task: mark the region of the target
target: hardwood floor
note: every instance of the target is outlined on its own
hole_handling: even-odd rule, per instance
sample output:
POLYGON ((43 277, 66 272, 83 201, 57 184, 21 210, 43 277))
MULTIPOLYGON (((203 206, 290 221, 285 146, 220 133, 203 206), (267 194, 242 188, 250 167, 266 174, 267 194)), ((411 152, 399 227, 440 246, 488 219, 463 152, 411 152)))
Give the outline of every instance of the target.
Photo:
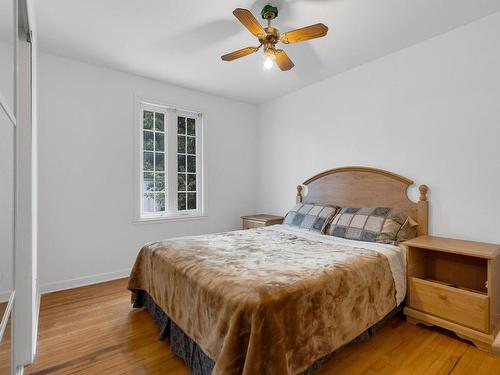
POLYGON ((8 302, 2 302, 4 303, 0 303, 0 320, 1 320, 7 307, 8 302))
MULTIPOLYGON (((168 343, 157 341, 159 331, 146 311, 131 309, 130 294, 125 288, 125 279, 46 295, 42 297, 37 357, 34 364, 26 368, 25 374, 41 375, 46 374, 104 374, 108 375, 123 374, 155 374, 188 375, 189 373, 182 360, 170 352, 168 343)), ((360 374, 462 374, 471 375, 500 374, 500 358, 480 351, 471 345, 441 330, 411 325, 395 317, 370 339, 362 343, 350 345, 335 355, 318 371, 317 375, 360 374)))
MULTIPOLYGON (((0 375, 10 375, 11 353, 11 320, 9 319, 3 336, 0 342, 0 375)), ((0 321, 3 316, 3 314, 6 309, 6 303, 2 305, 4 306, 0 306, 0 321)))

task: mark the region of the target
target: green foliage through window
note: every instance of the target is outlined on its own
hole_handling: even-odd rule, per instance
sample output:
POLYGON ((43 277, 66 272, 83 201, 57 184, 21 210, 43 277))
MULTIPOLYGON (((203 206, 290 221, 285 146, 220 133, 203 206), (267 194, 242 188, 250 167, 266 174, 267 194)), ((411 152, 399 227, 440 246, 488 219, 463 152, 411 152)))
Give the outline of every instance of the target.
POLYGON ((178 116, 177 121, 177 141, 178 181, 177 185, 178 195, 178 210, 193 210, 197 208, 197 191, 196 168, 196 120, 193 118, 178 116))
POLYGON ((145 110, 143 113, 143 169, 144 173, 143 178, 143 206, 144 212, 161 212, 166 210, 166 197, 165 164, 166 160, 165 155, 166 150, 165 143, 165 113, 149 111, 145 110))

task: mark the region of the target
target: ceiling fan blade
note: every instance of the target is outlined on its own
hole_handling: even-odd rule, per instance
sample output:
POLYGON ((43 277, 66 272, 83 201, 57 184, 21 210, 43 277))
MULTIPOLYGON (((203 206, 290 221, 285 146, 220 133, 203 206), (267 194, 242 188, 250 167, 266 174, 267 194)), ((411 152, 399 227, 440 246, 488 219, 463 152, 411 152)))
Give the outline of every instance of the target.
POLYGON ((275 61, 279 68, 283 71, 287 71, 293 68, 294 64, 288 56, 283 50, 280 49, 275 51, 275 61))
POLYGON ((316 24, 312 25, 306 27, 290 31, 283 34, 280 39, 283 43, 287 44, 300 42, 325 36, 328 31, 328 27, 321 23, 316 24))
POLYGON ((234 16, 256 37, 262 37, 266 36, 266 32, 250 11, 242 8, 238 8, 233 11, 234 16))
POLYGON ((223 61, 230 61, 246 56, 255 52, 258 51, 259 47, 247 47, 236 51, 226 54, 221 57, 223 61))

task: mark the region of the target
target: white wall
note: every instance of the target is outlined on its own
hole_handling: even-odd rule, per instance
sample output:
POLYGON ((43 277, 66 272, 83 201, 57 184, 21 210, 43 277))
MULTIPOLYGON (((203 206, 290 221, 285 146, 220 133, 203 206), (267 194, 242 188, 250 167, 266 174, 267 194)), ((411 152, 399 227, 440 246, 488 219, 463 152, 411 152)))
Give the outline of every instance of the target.
POLYGON ((496 193, 500 182, 498 144, 500 136, 500 47, 500 17, 499 13, 264 104, 258 107, 47 54, 39 55, 39 278, 42 290, 57 289, 127 274, 141 245, 146 242, 176 236, 237 229, 240 225, 239 215, 258 211, 282 214, 294 203, 296 185, 317 172, 337 166, 368 165, 392 171, 430 186, 430 233, 500 243, 500 199, 496 193), (205 146, 208 204, 208 219, 156 224, 133 224, 133 142, 134 94, 161 99, 166 102, 201 109, 205 114, 205 146))
POLYGON ((177 236, 229 230, 240 228, 240 215, 253 212, 256 205, 255 197, 256 163, 254 156, 256 147, 256 107, 238 102, 55 56, 41 53, 39 58, 39 280, 42 290, 54 289, 126 274, 133 263, 139 249, 145 242, 177 236), (165 102, 199 109, 204 112, 206 172, 206 192, 208 196, 208 219, 156 224, 133 224, 133 143, 134 97, 136 93, 146 97, 157 98, 165 102))
POLYGON ((395 172, 412 179, 418 184, 425 183, 430 187, 430 230, 432 234, 495 242, 500 243, 500 198, 498 190, 500 182, 500 156, 499 151, 500 127, 500 12, 491 16, 331 78, 265 104, 259 108, 259 205, 262 211, 283 214, 294 202, 296 185, 318 172, 338 166, 353 165, 373 166, 395 172))

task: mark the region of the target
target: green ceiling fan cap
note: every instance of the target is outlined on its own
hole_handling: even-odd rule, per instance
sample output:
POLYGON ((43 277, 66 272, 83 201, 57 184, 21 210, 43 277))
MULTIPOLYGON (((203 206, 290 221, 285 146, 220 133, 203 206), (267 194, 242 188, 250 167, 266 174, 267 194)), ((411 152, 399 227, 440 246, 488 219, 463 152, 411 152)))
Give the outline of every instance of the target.
POLYGON ((273 19, 277 17, 278 15, 278 8, 275 6, 268 4, 264 6, 261 12, 261 15, 263 19, 273 19))

